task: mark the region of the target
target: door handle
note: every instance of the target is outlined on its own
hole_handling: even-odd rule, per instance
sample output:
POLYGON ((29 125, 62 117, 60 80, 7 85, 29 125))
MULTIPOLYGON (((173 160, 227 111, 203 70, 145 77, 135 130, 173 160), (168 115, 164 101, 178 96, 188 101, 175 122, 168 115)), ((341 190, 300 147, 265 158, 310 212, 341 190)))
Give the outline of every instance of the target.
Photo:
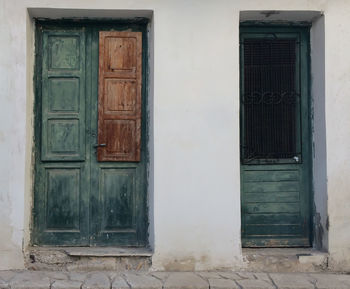
POLYGON ((96 148, 101 147, 106 147, 106 144, 97 144, 92 147, 96 148))

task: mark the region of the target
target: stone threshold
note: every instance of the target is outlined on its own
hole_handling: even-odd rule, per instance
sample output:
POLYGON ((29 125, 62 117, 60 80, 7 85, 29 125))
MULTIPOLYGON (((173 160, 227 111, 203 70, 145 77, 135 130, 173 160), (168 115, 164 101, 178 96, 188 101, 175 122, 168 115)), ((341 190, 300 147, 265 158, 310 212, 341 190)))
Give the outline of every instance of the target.
POLYGON ((152 252, 149 248, 131 247, 71 247, 37 246, 29 247, 26 261, 26 268, 34 270, 79 270, 85 271, 88 270, 142 270, 149 270, 151 263, 152 252))
POLYGON ((66 247, 61 249, 66 252, 69 256, 92 257, 151 257, 153 253, 150 249, 146 248, 121 247, 66 247))
POLYGON ((328 270, 328 260, 329 254, 312 248, 243 248, 242 250, 243 258, 246 264, 247 270, 251 271, 276 272, 320 272, 328 270))
POLYGON ((65 252, 68 256, 83 257, 151 257, 153 254, 152 250, 148 248, 134 247, 52 247, 42 246, 36 247, 37 246, 29 248, 29 251, 58 251, 65 252))

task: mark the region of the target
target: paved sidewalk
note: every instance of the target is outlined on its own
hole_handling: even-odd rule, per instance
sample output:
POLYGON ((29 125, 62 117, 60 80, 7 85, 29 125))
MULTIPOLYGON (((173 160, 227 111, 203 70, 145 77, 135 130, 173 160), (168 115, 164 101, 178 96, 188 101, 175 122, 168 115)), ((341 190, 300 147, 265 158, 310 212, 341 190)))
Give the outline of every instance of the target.
POLYGON ((308 289, 350 289, 350 275, 323 273, 259 273, 237 272, 145 272, 74 272, 30 271, 0 271, 0 288, 21 289, 109 289, 199 289, 308 289))

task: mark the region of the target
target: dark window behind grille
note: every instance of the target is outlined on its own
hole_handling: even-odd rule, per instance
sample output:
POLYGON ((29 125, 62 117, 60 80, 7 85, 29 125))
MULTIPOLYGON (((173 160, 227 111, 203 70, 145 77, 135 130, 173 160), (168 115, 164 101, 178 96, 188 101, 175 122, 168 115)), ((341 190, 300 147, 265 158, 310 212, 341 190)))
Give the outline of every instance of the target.
POLYGON ((244 85, 243 89, 244 125, 244 140, 243 149, 245 161, 256 159, 282 159, 291 158, 297 155, 296 109, 298 93, 296 90, 296 47, 297 43, 295 40, 265 39, 244 39, 244 85))

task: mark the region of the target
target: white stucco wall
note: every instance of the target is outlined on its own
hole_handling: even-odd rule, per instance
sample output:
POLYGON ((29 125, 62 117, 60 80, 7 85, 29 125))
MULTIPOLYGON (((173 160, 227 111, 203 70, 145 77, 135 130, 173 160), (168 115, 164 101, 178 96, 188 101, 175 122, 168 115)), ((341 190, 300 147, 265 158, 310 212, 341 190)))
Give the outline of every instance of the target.
POLYGON ((326 83, 326 119, 327 141, 327 165, 329 220, 329 249, 331 256, 330 265, 339 270, 350 270, 350 162, 350 137, 349 133, 350 119, 350 115, 349 111, 350 105, 350 59, 346 49, 350 44, 350 30, 348 24, 348 16, 350 12, 350 6, 348 1, 336 1, 337 4, 342 6, 338 8, 333 5, 329 5, 328 16, 326 14, 325 27, 326 40, 325 51, 326 59, 325 63, 326 83))
POLYGON ((30 10, 50 18, 58 13, 62 16, 115 17, 123 16, 121 10, 135 10, 136 15, 148 16, 153 13, 152 24, 154 57, 151 61, 153 78, 151 110, 153 122, 151 148, 152 153, 150 198, 151 244, 154 249, 153 263, 154 269, 177 269, 180 263, 183 268, 193 269, 236 268, 242 266, 240 235, 239 111, 239 16, 241 10, 296 10, 325 11, 325 95, 327 143, 327 159, 328 197, 329 231, 329 249, 334 269, 350 268, 350 177, 350 133, 350 99, 347 94, 350 90, 350 57, 347 52, 350 45, 350 29, 348 18, 350 14, 350 2, 346 0, 296 0, 292 1, 270 0, 231 1, 187 0, 141 0, 137 1, 121 0, 77 1, 65 0, 58 1, 38 0, 0 0, 0 150, 1 154, 0 173, 0 269, 24 268, 22 249, 28 244, 29 236, 32 176, 31 166, 33 93, 32 89, 33 49, 32 28, 28 8, 60 8, 76 10, 30 10))
POLYGON ((1 101, 0 112, 0 148, 1 154, 0 179, 0 269, 15 268, 23 268, 23 261, 22 248, 24 224, 25 172, 26 130, 26 46, 26 14, 24 9, 19 10, 11 1, 0 1, 0 35, 3 40, 1 45, 0 62, 0 97, 1 101))

